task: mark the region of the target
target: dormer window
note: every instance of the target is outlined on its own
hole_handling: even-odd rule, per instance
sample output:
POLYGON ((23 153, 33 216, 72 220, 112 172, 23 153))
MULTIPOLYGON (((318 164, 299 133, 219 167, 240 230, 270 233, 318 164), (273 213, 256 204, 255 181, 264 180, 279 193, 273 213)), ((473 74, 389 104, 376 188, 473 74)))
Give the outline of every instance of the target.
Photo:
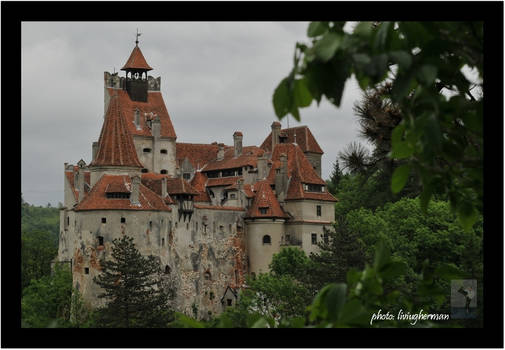
POLYGON ((145 153, 150 153, 151 152, 151 148, 144 148, 143 151, 145 153))
POLYGON ((260 214, 267 214, 267 212, 268 208, 259 208, 260 214))

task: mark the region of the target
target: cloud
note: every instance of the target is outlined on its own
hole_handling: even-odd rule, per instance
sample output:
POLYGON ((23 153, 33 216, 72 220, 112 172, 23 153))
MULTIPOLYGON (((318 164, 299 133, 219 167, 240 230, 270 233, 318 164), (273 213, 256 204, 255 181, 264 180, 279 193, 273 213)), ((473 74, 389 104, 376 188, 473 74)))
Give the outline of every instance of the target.
MULTIPOLYGON (((91 159, 91 144, 98 139, 103 120, 103 71, 119 71, 128 58, 134 46, 136 28, 142 33, 139 45, 147 61, 155 69, 149 73, 156 77, 161 76, 161 90, 178 137, 178 142, 208 143, 216 141, 232 144, 232 133, 237 130, 244 132, 244 145, 260 145, 270 131, 270 125, 275 119, 272 103, 272 95, 276 86, 291 71, 294 48, 297 41, 306 41, 307 23, 300 22, 78 22, 23 22, 22 27, 22 190, 25 201, 39 205, 63 203, 63 162, 75 163, 82 158, 88 163, 91 159)), ((323 178, 327 178, 339 150, 357 137, 357 127, 351 106, 361 96, 356 81, 348 81, 340 109, 325 101, 301 110, 302 120, 299 124, 290 117, 289 126, 308 125, 325 152, 323 159, 323 178)), ((286 117, 282 122, 283 127, 287 127, 286 117)))

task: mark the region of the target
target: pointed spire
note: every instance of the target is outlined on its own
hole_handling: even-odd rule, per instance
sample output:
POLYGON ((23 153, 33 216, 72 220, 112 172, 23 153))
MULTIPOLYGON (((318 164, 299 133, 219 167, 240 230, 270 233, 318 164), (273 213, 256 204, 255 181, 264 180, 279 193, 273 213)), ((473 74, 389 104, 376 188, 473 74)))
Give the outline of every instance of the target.
MULTIPOLYGON (((133 50, 128 60, 125 65, 120 69, 123 70, 143 70, 148 71, 154 69, 148 65, 139 47, 136 45, 133 50)), ((138 44, 138 41, 135 42, 138 44)))
POLYGON ((111 98, 98 143, 98 150, 95 158, 90 165, 95 166, 122 166, 143 167, 138 159, 131 135, 124 119, 121 115, 119 104, 119 98, 116 91, 111 98))

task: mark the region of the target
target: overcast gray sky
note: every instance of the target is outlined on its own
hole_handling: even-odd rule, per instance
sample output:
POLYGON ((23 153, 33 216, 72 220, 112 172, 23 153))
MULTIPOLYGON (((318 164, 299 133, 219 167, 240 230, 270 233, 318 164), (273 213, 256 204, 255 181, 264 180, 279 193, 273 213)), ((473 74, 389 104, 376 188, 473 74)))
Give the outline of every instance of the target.
MULTIPOLYGON (((260 145, 269 132, 271 123, 276 119, 272 104, 272 97, 275 87, 291 71, 296 41, 305 41, 308 22, 70 22, 24 22, 22 27, 22 191, 24 200, 35 205, 56 204, 63 201, 63 162, 76 164, 81 158, 90 163, 92 142, 98 140, 103 120, 103 71, 117 71, 124 65, 134 47, 136 28, 142 33, 139 45, 149 65, 155 69, 149 74, 161 78, 161 91, 177 135, 177 142, 209 143, 216 141, 233 145, 232 133, 238 130, 244 133, 244 145, 260 145)), ((337 108, 323 100, 318 108, 314 102, 310 107, 301 110, 302 119, 300 124, 290 117, 289 126, 308 125, 323 150, 323 178, 327 179, 337 155, 349 142, 357 139, 357 120, 352 111, 352 106, 361 96, 360 90, 354 79, 347 82, 341 107, 337 108)), ((282 126, 287 128, 287 120, 282 119, 282 126)))

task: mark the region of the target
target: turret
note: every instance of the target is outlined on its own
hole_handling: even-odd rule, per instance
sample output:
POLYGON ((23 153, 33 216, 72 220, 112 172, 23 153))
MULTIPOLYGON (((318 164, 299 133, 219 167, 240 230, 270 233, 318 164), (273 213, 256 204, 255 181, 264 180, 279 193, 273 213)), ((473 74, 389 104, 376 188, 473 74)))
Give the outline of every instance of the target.
POLYGON ((127 91, 132 101, 147 102, 149 84, 148 81, 148 76, 147 72, 153 69, 147 64, 147 63, 138 45, 138 36, 141 35, 137 33, 136 45, 131 54, 128 60, 121 70, 126 71, 125 83, 124 84, 123 89, 127 91))

